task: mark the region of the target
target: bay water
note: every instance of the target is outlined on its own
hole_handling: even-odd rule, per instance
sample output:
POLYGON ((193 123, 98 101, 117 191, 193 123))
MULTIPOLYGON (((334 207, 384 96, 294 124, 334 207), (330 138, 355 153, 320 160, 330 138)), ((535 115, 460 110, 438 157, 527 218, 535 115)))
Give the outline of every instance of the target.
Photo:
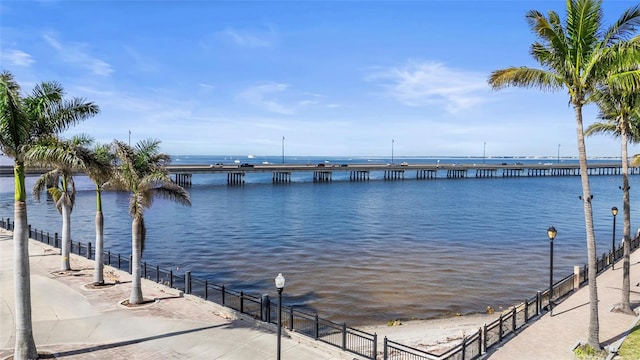
MULTIPOLYGON (((554 245, 554 272, 556 281, 571 274, 575 265, 586 265, 587 258, 581 184, 579 176, 554 177, 484 178, 415 180, 415 172, 407 170, 406 180, 384 181, 382 173, 372 173, 370 181, 350 182, 348 168, 334 174, 331 183, 313 183, 312 173, 293 173, 291 184, 271 184, 271 174, 248 174, 243 186, 226 186, 226 175, 194 175, 190 192, 192 207, 185 207, 158 198, 146 213, 147 239, 143 261, 182 273, 187 269, 196 277, 256 296, 263 294, 275 295, 274 278, 280 272, 286 277, 283 302, 351 326, 381 323, 396 319, 424 319, 482 312, 489 306, 498 309, 514 305, 549 287, 549 242, 545 230, 554 225, 558 232, 554 245)), ((616 246, 622 237, 622 206, 621 175, 590 176, 598 255, 611 250, 613 220, 610 207, 618 206, 616 246)), ((103 202, 105 221, 105 249, 125 255, 131 254, 131 219, 128 213, 129 193, 105 192, 103 202)), ((78 193, 72 216, 72 237, 75 241, 94 242, 95 192, 87 177, 77 176, 78 193)), ((52 201, 35 202, 28 196, 28 221, 33 227, 54 233, 61 230, 61 218, 52 201)), ((173 158, 173 164, 253 163, 281 163, 281 157, 235 156, 179 156, 173 158)), ((524 159, 398 158, 393 161, 417 164, 547 162, 552 160, 524 159)), ((384 158, 328 158, 287 156, 284 162, 335 165, 391 162, 384 158)), ((0 217, 13 218, 13 178, 0 178, 0 217)), ((639 217, 634 211, 638 203, 640 176, 631 175, 632 234, 636 233, 639 217)), ((27 177, 27 187, 31 189, 36 178, 27 177)))

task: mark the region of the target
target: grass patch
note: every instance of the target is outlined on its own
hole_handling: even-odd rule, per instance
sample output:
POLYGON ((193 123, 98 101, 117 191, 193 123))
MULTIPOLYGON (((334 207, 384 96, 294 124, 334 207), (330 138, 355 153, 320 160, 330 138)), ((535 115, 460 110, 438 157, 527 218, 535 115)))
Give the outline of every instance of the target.
POLYGON ((608 355, 607 351, 603 350, 597 350, 590 346, 585 344, 582 344, 574 349, 575 359, 584 360, 595 360, 606 359, 607 355, 608 355))
POLYGON ((619 357, 625 360, 636 359, 640 359, 640 320, 631 330, 629 334, 625 339, 618 352, 619 357))

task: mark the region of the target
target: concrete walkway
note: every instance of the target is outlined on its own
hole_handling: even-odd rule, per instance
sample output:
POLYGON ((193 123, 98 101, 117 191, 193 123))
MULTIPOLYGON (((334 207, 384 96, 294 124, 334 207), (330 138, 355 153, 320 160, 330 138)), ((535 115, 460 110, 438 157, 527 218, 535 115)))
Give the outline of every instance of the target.
MULTIPOLYGON (((34 335, 39 354, 46 353, 48 358, 76 359, 276 359, 276 326, 259 323, 247 316, 238 314, 226 308, 190 295, 179 297, 179 291, 143 279, 143 293, 146 298, 156 298, 157 302, 134 309, 122 307, 119 303, 129 297, 131 276, 127 273, 105 266, 105 281, 115 285, 92 290, 85 286, 93 281, 93 261, 73 255, 71 261, 73 272, 63 273, 58 271, 61 259, 58 249, 30 240, 32 311, 34 335)), ((0 229, 0 359, 5 359, 13 353, 14 341, 14 314, 13 241, 11 232, 0 229)), ((336 348, 293 333, 282 338, 282 359, 360 359, 352 354, 343 353, 336 348)))
MULTIPOLYGON (((525 360, 551 359, 556 360, 566 359, 571 360, 575 358, 572 351, 579 342, 585 343, 588 337, 589 315, 589 301, 588 286, 584 286, 553 309, 553 316, 546 314, 519 332, 511 339, 488 356, 490 360, 510 360, 514 359, 525 360)), ((620 341, 629 329, 639 320, 640 316, 628 315, 612 312, 612 308, 621 301, 622 271, 622 261, 618 261, 615 265, 615 270, 609 269, 599 275, 597 279, 599 306, 598 305, 601 346, 619 346, 620 341)), ((640 250, 631 253, 631 305, 638 313, 640 302, 640 250)))

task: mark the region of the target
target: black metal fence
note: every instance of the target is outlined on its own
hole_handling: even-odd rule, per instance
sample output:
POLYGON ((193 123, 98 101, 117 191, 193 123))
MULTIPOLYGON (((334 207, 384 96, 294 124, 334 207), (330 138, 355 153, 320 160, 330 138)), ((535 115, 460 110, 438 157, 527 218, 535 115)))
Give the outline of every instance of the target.
MULTIPOLYGON (((297 309, 292 306, 282 306, 283 316, 281 323, 284 328, 366 358, 377 360, 380 356, 385 360, 471 360, 476 359, 493 347, 513 335, 530 321, 540 316, 548 307, 549 301, 558 301, 575 291, 576 276, 580 288, 588 281, 588 269, 585 264, 577 274, 572 274, 556 282, 551 290, 539 291, 532 297, 504 312, 493 322, 485 325, 476 332, 466 337, 457 345, 440 354, 436 354, 404 345, 384 338, 382 353, 378 354, 377 343, 377 336, 348 326, 344 323, 338 323, 319 317, 317 313, 313 314, 297 309)), ((257 297, 200 279, 192 276, 190 271, 179 274, 143 262, 141 266, 142 277, 202 298, 251 316, 260 321, 277 324, 277 302, 272 300, 267 296, 257 297)), ((131 257, 104 251, 104 263, 118 269, 131 273, 131 257)), ((29 238, 60 248, 61 239, 57 235, 33 229, 29 225, 29 238)), ((623 248, 621 246, 599 257, 597 263, 597 273, 601 272, 623 256, 623 248)), ((95 250, 90 242, 85 244, 71 241, 70 252, 91 259, 95 259, 95 250)), ((9 230, 14 230, 14 223, 8 219, 0 219, 0 227, 9 230)), ((640 246, 640 235, 631 240, 631 251, 640 246)))

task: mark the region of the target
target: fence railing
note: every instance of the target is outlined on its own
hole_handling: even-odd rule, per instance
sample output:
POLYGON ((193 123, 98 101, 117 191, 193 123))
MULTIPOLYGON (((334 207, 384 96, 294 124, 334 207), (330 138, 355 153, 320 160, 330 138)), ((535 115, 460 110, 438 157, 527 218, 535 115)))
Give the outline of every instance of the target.
MULTIPOLYGON (((567 296, 585 284, 589 278, 588 269, 585 264, 579 271, 556 282, 551 290, 539 291, 532 297, 504 312, 494 321, 485 325, 476 332, 463 338, 461 342, 439 355, 395 342, 384 337, 382 353, 378 355, 377 344, 377 336, 348 326, 344 323, 338 323, 319 317, 317 313, 313 314, 297 309, 292 306, 282 306, 283 316, 281 321, 282 327, 297 333, 369 359, 378 359, 380 355, 385 360, 471 360, 476 359, 493 347, 509 338, 529 322, 537 318, 547 310, 550 301, 555 302, 567 296)), ((277 302, 270 299, 268 295, 257 297, 200 279, 192 276, 190 270, 180 274, 143 262, 141 265, 142 277, 230 308, 264 322, 277 324, 277 302)), ((104 263, 118 269, 131 273, 132 260, 130 255, 113 254, 107 249, 104 253, 104 263)), ((597 258, 597 273, 602 272, 623 256, 623 249, 622 245, 597 258)), ((42 242, 57 248, 61 247, 61 240, 57 233, 52 234, 34 229, 29 225, 29 238, 42 242)), ((70 252, 91 259, 95 259, 95 249, 90 242, 85 244, 71 241, 70 252)), ((16 225, 8 219, 0 219, 0 227, 12 231, 16 225)), ((640 233, 631 240, 631 251, 640 246, 640 233)))

